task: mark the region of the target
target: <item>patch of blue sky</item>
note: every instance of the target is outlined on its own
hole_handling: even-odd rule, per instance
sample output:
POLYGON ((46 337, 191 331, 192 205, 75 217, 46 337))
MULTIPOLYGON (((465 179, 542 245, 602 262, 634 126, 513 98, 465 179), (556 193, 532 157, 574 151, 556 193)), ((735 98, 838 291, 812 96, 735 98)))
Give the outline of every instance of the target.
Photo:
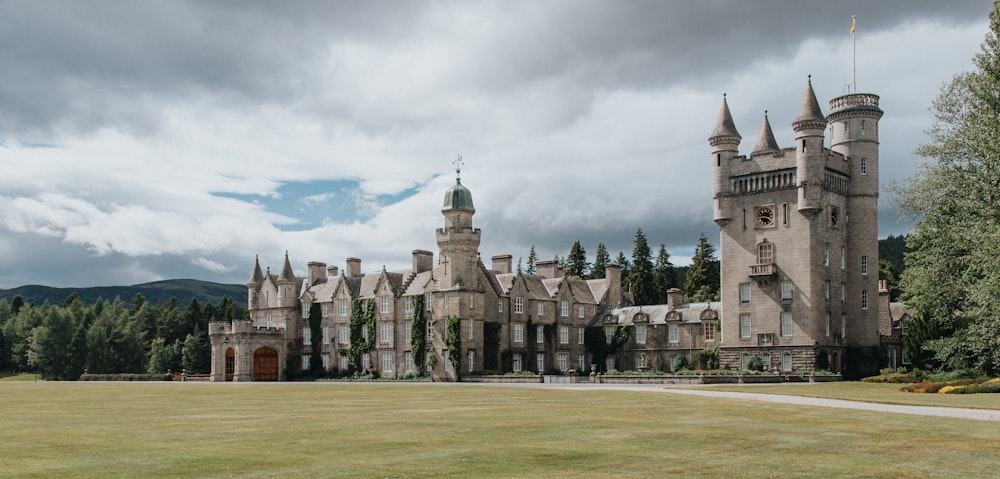
POLYGON ((420 185, 414 186, 399 193, 388 195, 371 195, 363 192, 357 180, 336 180, 330 181, 291 182, 282 184, 274 194, 251 195, 227 193, 213 193, 218 196, 261 204, 267 211, 295 219, 297 222, 276 226, 283 231, 302 231, 317 228, 328 222, 343 224, 368 221, 377 214, 382 207, 396 203, 416 194, 420 185))

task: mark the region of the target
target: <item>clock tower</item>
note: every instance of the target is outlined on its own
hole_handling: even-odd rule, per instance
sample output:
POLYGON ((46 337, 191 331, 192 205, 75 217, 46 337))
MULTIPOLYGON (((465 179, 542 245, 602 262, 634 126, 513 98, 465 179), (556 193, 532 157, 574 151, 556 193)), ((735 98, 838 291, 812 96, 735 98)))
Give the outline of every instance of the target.
POLYGON ((721 363, 735 369, 747 369, 753 358, 759 358, 766 369, 782 371, 827 370, 849 374, 877 370, 878 325, 877 271, 878 121, 882 115, 876 94, 849 94, 830 101, 831 115, 824 116, 809 80, 797 117, 791 122, 795 144, 789 148, 779 148, 766 112, 753 150, 747 155, 738 154, 740 139, 726 99, 710 141, 714 174, 714 217, 720 228, 722 326, 721 363), (828 126, 831 133, 831 146, 824 145, 828 126))

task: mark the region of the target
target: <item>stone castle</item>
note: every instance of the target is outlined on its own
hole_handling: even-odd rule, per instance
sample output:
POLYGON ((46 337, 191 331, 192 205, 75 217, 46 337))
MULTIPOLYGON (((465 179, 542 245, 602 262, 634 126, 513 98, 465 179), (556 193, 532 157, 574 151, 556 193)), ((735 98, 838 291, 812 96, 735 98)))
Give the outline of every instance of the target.
POLYGON ((721 302, 684 304, 682 291, 670 290, 666 305, 629 305, 622 290, 620 266, 608 264, 604 279, 584 280, 565 276, 555 261, 539 261, 535 275, 512 271, 512 255, 494 255, 488 268, 479 257, 481 230, 474 227, 472 194, 459 177, 446 193, 441 211, 445 225, 437 230, 438 260, 431 251, 414 250, 409 271, 363 273, 360 258, 347 258, 345 270, 311 261, 305 278, 295 277, 287 252, 280 274, 265 273, 257 260, 248 283, 248 320, 211 323, 212 381, 285 380, 287 372, 310 368, 309 356, 320 355, 324 370, 342 372, 350 369, 374 371, 382 378, 398 378, 425 371, 437 380, 458 380, 461 376, 481 373, 590 371, 593 362, 598 370, 671 370, 683 364, 705 368, 705 351, 716 351, 722 367, 745 370, 755 358, 767 369, 782 372, 818 370, 872 372, 882 364, 902 362, 899 341, 903 310, 890 308, 886 288, 878 282, 877 202, 878 196, 878 122, 883 113, 874 94, 849 94, 830 100, 830 113, 824 117, 810 82, 793 127, 796 145, 779 149, 766 114, 756 145, 749 155, 739 155, 740 138, 726 100, 709 140, 714 174, 714 218, 720 229, 721 302), (369 346, 356 365, 349 364, 352 309, 371 307, 364 340, 369 346), (607 356, 588 350, 587 330, 603 332, 607 341, 626 330, 628 338, 607 356), (426 320, 426 360, 418 365, 412 346, 415 305, 426 320), (307 318, 314 303, 321 309, 321 341, 314 342, 307 318), (447 324, 457 324, 460 347, 447 343, 447 324), (830 147, 825 147, 827 127, 830 131, 830 147))

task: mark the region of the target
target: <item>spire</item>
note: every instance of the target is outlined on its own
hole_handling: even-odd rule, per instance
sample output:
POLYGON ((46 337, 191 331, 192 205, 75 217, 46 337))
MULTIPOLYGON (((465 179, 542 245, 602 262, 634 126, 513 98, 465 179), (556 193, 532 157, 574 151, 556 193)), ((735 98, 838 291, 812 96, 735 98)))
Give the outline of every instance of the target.
POLYGON ((781 150, 780 149, 775 139, 772 128, 769 122, 766 109, 765 111, 764 119, 757 142, 751 153, 752 155, 754 154, 781 150))
POLYGON ((446 192, 442 209, 442 211, 447 211, 460 210, 474 213, 475 211, 470 191, 461 184, 460 177, 461 169, 464 163, 460 154, 453 163, 456 168, 456 184, 446 192))
POLYGON ((794 129, 798 125, 813 122, 821 122, 824 124, 819 128, 825 128, 826 120, 822 112, 811 83, 811 76, 810 74, 806 92, 798 115, 792 124, 794 129))
POLYGON ((730 138, 735 138, 737 144, 742 137, 741 137, 736 128, 726 99, 725 93, 723 96, 723 104, 715 127, 709 139, 710 141, 719 138, 727 137, 730 138))
POLYGON ((295 277, 288 257, 288 253, 286 250, 285 258, 282 270, 277 280, 291 281, 295 281, 295 277))
POLYGON ((259 256, 256 256, 254 268, 250 279, 248 283, 255 284, 263 284, 264 278, 259 261, 259 256))

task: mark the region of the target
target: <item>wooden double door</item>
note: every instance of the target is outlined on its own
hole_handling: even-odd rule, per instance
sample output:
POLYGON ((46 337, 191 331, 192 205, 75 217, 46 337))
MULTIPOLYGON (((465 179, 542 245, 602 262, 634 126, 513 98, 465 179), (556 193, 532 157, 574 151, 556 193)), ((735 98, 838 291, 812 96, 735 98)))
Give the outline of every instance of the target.
POLYGON ((278 352, 271 348, 264 347, 258 349, 254 352, 253 373, 253 381, 279 381, 278 358, 278 352))

